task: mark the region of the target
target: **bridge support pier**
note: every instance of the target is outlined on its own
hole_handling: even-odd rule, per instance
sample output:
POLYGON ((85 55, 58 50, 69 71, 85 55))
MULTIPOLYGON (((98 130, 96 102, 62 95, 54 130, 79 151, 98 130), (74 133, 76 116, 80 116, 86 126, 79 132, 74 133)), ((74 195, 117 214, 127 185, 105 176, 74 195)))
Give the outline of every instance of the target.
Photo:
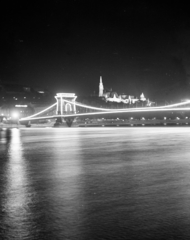
MULTIPOLYGON (((56 126, 60 126, 62 123, 62 117, 57 117, 56 121, 54 125, 56 128, 56 126)), ((61 114, 59 111, 58 114, 61 114)))
POLYGON ((64 118, 65 121, 68 127, 71 127, 74 120, 74 117, 67 117, 69 118, 64 118))
POLYGON ((31 127, 31 123, 28 119, 28 121, 20 121, 22 122, 18 121, 18 124, 25 125, 27 127, 31 127))
POLYGON ((29 120, 25 126, 27 127, 31 127, 31 122, 29 120))

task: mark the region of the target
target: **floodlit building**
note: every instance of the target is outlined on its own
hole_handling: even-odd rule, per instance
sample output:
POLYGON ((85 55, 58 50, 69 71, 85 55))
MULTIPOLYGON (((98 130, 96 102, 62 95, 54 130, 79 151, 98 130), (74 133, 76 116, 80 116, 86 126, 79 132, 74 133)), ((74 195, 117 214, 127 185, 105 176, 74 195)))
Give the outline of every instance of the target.
POLYGON ((11 83, 0 83, 0 116, 6 116, 10 117, 13 113, 17 112, 21 118, 29 115, 39 110, 36 109, 38 108, 43 108, 49 106, 54 100, 54 95, 41 88, 40 89, 36 89, 30 86, 22 85, 11 83))

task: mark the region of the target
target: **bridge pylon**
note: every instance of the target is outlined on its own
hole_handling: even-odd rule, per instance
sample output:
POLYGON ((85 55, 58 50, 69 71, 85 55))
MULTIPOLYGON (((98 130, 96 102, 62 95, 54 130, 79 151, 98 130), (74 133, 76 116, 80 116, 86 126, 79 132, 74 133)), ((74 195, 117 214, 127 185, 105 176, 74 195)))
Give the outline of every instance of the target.
MULTIPOLYGON (((76 93, 57 93, 55 97, 57 101, 57 108, 56 113, 58 116, 56 122, 54 126, 60 126, 62 124, 62 115, 75 114, 76 114, 76 108, 75 101, 77 97, 75 94, 76 93), (67 101, 73 102, 72 103, 68 103, 67 101), (59 115, 60 115, 61 115, 60 118, 59 115), (64 100, 68 100, 66 101, 64 100)), ((71 127, 74 119, 73 117, 63 117, 68 127, 71 127)))

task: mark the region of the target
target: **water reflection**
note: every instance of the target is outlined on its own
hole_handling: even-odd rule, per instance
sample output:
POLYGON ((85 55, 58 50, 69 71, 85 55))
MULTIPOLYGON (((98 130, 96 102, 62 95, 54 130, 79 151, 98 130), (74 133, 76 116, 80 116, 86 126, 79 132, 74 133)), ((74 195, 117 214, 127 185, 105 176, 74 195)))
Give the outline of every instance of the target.
POLYGON ((31 196, 28 195, 28 186, 29 184, 26 171, 27 171, 25 160, 22 153, 22 143, 20 137, 20 131, 17 129, 12 129, 5 133, 6 135, 4 136, 6 144, 7 152, 7 157, 6 161, 3 175, 4 183, 4 190, 1 195, 2 203, 2 211, 3 219, 2 223, 3 227, 3 231, 7 232, 7 236, 11 239, 11 238, 22 239, 30 235, 30 227, 27 223, 30 216, 29 205, 31 201, 31 196))
POLYGON ((8 129, 4 129, 0 128, 0 146, 2 146, 4 144, 9 143, 9 141, 11 137, 11 131, 8 127, 8 129))
POLYGON ((190 219, 189 201, 190 197, 190 178, 189 149, 190 129, 184 128, 118 129, 102 129, 33 129, 11 130, 11 134, 5 137, 5 143, 0 144, 0 199, 1 203, 0 214, 0 239, 84 239, 190 239, 189 223, 190 219))
POLYGON ((49 237, 49 239, 84 239, 82 236, 81 226, 83 225, 83 218, 84 208, 83 193, 84 189, 82 180, 83 170, 81 162, 80 145, 79 146, 80 139, 76 130, 50 129, 28 130, 31 132, 29 137, 25 135, 29 133, 24 130, 22 132, 22 137, 24 141, 23 146, 25 150, 24 153, 24 157, 27 162, 28 175, 30 176, 30 184, 32 185, 32 189, 36 194, 30 214, 35 215, 35 225, 38 230, 38 239, 45 239, 44 235, 49 237), (37 136, 38 141, 35 140, 37 136))
POLYGON ((57 226, 60 232, 65 239, 69 238, 74 239, 84 239, 82 236, 81 226, 83 225, 84 213, 84 198, 83 200, 84 189, 82 177, 83 177, 83 168, 81 156, 80 141, 80 137, 78 133, 78 129, 70 130, 54 131, 54 140, 52 146, 51 153, 51 157, 54 159, 50 173, 51 177, 52 185, 53 190, 51 190, 51 203, 54 203, 53 210, 54 219, 57 219, 57 226), (61 219, 61 225, 59 224, 61 219), (64 136, 67 135, 67 138, 64 136))

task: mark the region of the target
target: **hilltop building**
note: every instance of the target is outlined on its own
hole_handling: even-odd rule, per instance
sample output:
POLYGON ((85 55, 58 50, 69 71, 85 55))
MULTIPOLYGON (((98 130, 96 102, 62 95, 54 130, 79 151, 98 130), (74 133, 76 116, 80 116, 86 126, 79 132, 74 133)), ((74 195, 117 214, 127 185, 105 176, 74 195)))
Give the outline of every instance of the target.
POLYGON ((99 91, 99 96, 107 102, 111 102, 127 104, 132 105, 130 104, 135 104, 141 102, 145 102, 146 105, 149 106, 153 105, 155 103, 146 99, 143 93, 141 94, 139 98, 135 98, 135 97, 131 95, 123 94, 118 95, 117 92, 113 92, 112 89, 108 91, 104 91, 103 83, 102 80, 102 76, 100 76, 99 91))

